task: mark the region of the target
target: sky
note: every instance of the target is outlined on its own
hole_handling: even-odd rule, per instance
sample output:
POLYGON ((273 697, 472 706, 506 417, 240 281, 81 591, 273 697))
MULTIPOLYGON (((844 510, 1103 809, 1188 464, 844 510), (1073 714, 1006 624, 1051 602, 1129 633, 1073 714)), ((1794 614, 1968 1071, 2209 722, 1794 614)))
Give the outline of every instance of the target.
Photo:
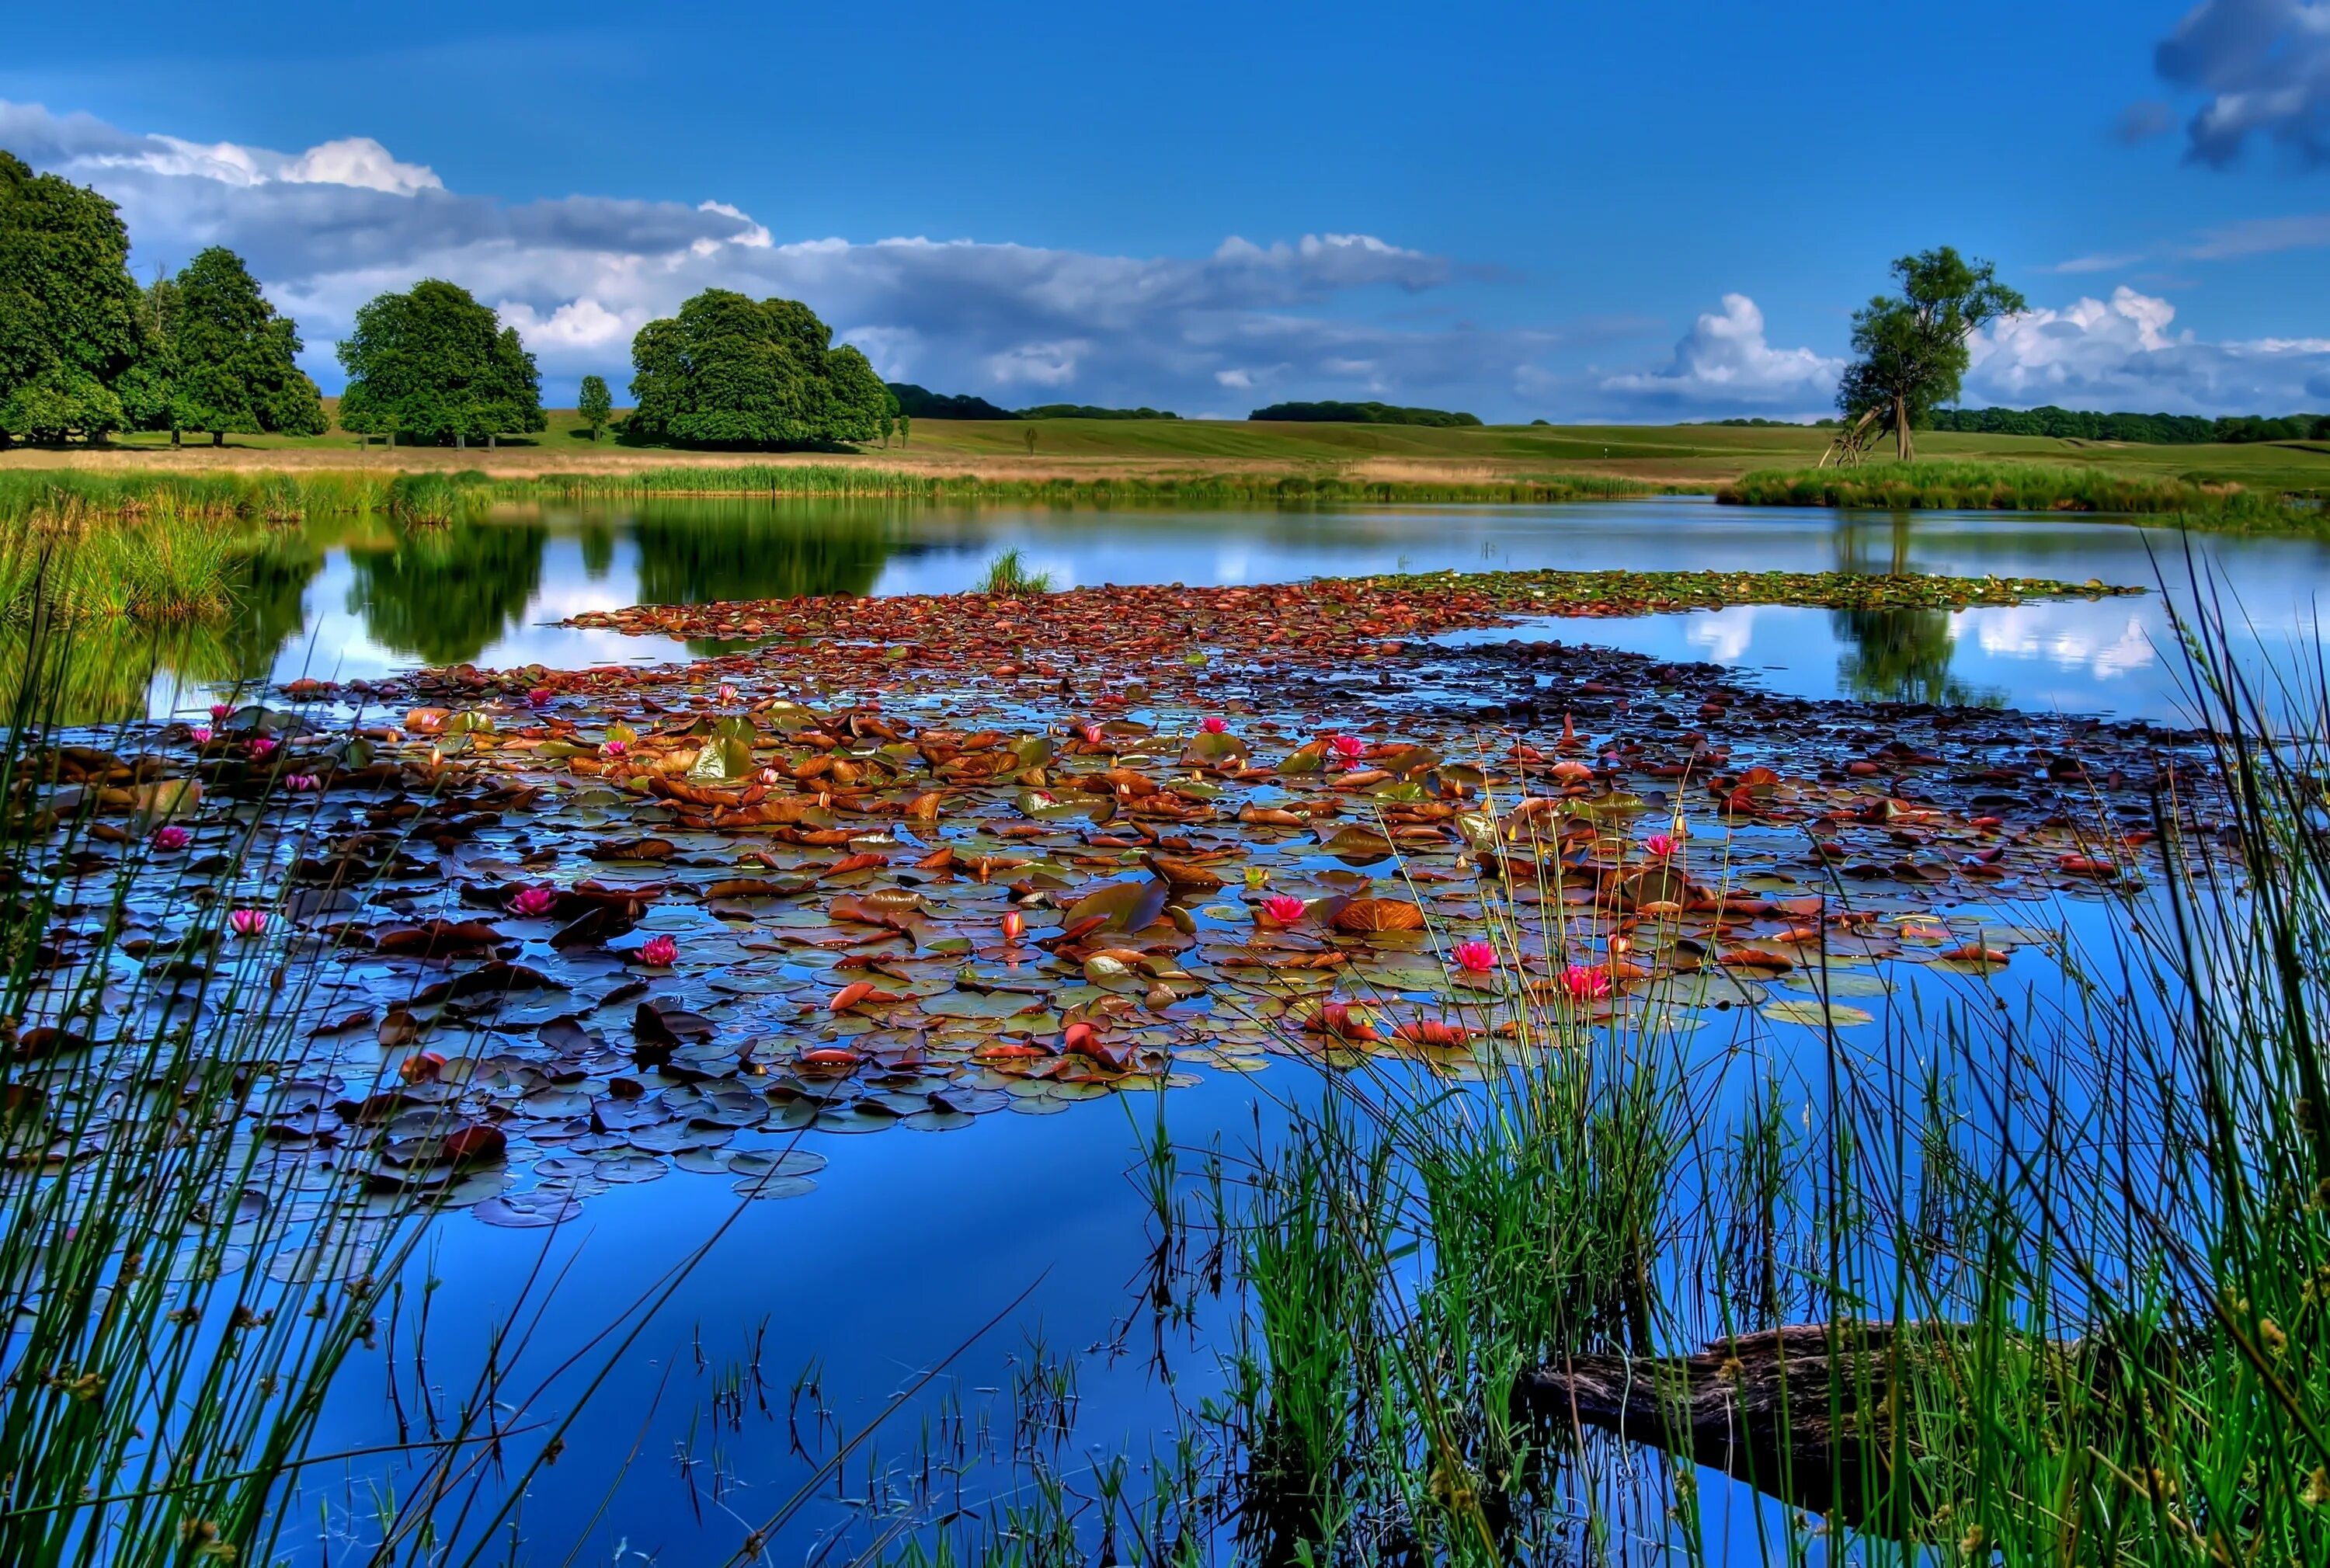
POLYGON ((467 286, 525 335, 555 404, 594 371, 624 396, 632 333, 707 286, 802 298, 889 378, 1000 401, 1141 404, 1225 418, 1285 398, 1367 398, 1466 409, 1492 420, 1633 421, 1827 411, 1857 306, 1885 287, 1892 258, 1940 243, 1993 261, 2032 307, 1978 338, 1964 402, 2218 413, 2330 408, 2330 0, 1956 0, 1949 6, 1596 0, 1533 5, 1184 4, 1166 7, 725 5, 489 9, 420 0, 384 10, 222 0, 201 10, 118 0, 98 25, 76 7, 24 7, 0 52, 0 146, 119 203, 141 278, 217 242, 237 249, 304 331, 305 364, 328 392, 342 382, 332 347, 365 298, 432 275, 467 286))

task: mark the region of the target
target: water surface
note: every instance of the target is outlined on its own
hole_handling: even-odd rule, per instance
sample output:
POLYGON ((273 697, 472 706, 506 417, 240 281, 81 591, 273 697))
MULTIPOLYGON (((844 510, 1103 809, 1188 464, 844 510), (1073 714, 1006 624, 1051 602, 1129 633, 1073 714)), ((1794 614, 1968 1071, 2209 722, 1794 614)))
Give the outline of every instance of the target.
POLYGON ((1561 506, 1164 511, 934 507, 908 503, 670 501, 583 509, 512 510, 440 534, 406 535, 376 522, 319 522, 263 556, 231 647, 165 661, 148 696, 156 710, 208 699, 204 678, 375 677, 420 663, 583 665, 668 660, 700 651, 669 639, 562 628, 555 622, 583 609, 804 594, 953 592, 975 586, 996 554, 1011 548, 1059 587, 1114 582, 1255 583, 1315 576, 1506 569, 1773 570, 2037 576, 2174 587, 2172 594, 1960 610, 1851 612, 1756 606, 1654 618, 1551 624, 1532 632, 1740 666, 1777 689, 1805 695, 2002 703, 2030 709, 2168 719, 2182 708, 2168 622, 2198 568, 2232 611, 2250 658, 2311 647, 2318 600, 2330 581, 2330 547, 2310 538, 2202 535, 2187 541, 2172 530, 2054 516, 1748 511, 1691 497, 1561 506))

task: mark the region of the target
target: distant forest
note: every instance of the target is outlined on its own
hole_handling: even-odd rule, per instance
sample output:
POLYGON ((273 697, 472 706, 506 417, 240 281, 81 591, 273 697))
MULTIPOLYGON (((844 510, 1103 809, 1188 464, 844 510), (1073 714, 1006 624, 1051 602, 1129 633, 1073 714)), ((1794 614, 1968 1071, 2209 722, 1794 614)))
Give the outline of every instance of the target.
POLYGON ((886 383, 898 404, 899 412, 910 419, 1002 420, 1072 418, 1103 420, 1179 420, 1178 413, 1144 407, 1123 409, 1064 403, 1039 405, 1017 411, 1005 409, 974 394, 938 394, 913 383, 886 383))
POLYGON ((1376 401, 1331 401, 1283 402, 1254 411, 1247 417, 1251 421, 1339 422, 1408 425, 1444 428, 1481 426, 1482 421, 1472 413, 1414 407, 1400 407, 1376 401))
POLYGON ((1989 408, 1935 411, 1930 427, 1934 430, 1986 434, 2032 435, 2143 444, 2180 444, 2239 443, 2330 439, 2330 415, 2297 414, 2279 417, 2231 416, 2213 419, 2165 413, 2102 412, 2068 410, 2050 405, 2029 410, 1989 408))

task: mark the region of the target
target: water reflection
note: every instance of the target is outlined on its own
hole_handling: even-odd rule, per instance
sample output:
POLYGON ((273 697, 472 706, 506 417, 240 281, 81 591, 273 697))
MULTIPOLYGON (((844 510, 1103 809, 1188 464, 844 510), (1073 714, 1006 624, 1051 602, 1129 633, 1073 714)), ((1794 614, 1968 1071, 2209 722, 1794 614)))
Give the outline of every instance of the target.
MULTIPOLYGON (((787 599, 804 596, 863 595, 871 592, 899 541, 887 508, 877 504, 729 505, 643 509, 633 524, 640 603, 696 603, 725 599, 787 599)), ((715 652, 719 645, 695 638, 687 645, 695 653, 715 652)), ((583 539, 587 571, 592 541, 583 539)))
MULTIPOLYGON (((1834 610, 1830 624, 1841 646, 1837 676, 1841 689, 1862 700, 1991 706, 2003 705, 2003 693, 1966 684, 1953 675, 1951 666, 1956 645, 1952 615, 1947 610, 1904 609, 1834 610)), ((1880 519, 1864 515, 1848 515, 1836 527, 1837 570, 1842 572, 1894 576, 1911 575, 1912 515, 1898 512, 1880 519)))
POLYGON ((383 647, 431 665, 471 661, 520 623, 541 582, 542 558, 549 530, 539 524, 497 523, 405 531, 390 549, 349 551, 353 579, 347 609, 362 616, 367 636, 383 647))
MULTIPOLYGON (((321 519, 253 565, 250 623, 172 647, 109 654, 88 706, 114 718, 150 683, 149 711, 167 711, 181 681, 252 679, 272 647, 276 677, 380 678, 423 660, 567 666, 667 660, 705 651, 706 645, 560 628, 564 617, 639 602, 839 592, 950 593, 975 586, 996 553, 1011 547, 1062 585, 1116 582, 1250 583, 1395 571, 1605 567, 2035 575, 2157 583, 2165 560, 2181 585, 2183 541, 2164 531, 2073 519, 1978 514, 1859 515, 1752 512, 1683 497, 1596 505, 1328 510, 954 508, 910 504, 668 500, 509 514, 410 538, 382 519, 321 519)), ((2165 600, 2156 596, 1939 612, 1843 614, 1764 606, 1594 624, 1590 639, 1669 658, 1719 659, 1794 694, 1968 702, 2162 718, 2178 715, 2165 600)), ((2330 588, 2330 549, 2315 539, 2215 536, 2194 542, 2240 619, 2245 659, 2313 645, 2316 600, 2330 588)))

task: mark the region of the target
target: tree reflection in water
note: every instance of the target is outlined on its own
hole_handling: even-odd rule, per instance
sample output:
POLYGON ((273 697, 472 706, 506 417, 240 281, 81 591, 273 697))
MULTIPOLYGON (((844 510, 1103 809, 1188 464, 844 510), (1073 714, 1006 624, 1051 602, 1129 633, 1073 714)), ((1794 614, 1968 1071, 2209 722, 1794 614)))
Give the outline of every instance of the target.
MULTIPOLYGON (((808 503, 738 506, 643 507, 633 520, 631 532, 638 553, 639 600, 649 604, 687 604, 725 600, 865 594, 872 590, 892 553, 904 543, 904 532, 884 504, 808 503)), ((687 646, 698 654, 717 650, 718 644, 694 638, 687 646)))
MULTIPOLYGON (((2003 694, 1962 682, 1950 672, 1955 646, 1950 612, 1928 609, 1841 609, 1832 612, 1832 628, 1845 649, 1839 660, 1839 684, 1852 695, 1866 701, 1928 703, 1939 705, 2002 706, 2003 694)), ((1910 562, 1911 516, 1896 512, 1882 524, 1867 514, 1841 518, 1836 535, 1839 571, 1898 576, 1916 573, 1910 562)))
POLYGON ((364 551, 351 548, 348 609, 363 616, 368 638, 387 649, 434 665, 469 662, 521 622, 539 587, 547 528, 541 524, 482 521, 403 531, 392 549, 364 551))

